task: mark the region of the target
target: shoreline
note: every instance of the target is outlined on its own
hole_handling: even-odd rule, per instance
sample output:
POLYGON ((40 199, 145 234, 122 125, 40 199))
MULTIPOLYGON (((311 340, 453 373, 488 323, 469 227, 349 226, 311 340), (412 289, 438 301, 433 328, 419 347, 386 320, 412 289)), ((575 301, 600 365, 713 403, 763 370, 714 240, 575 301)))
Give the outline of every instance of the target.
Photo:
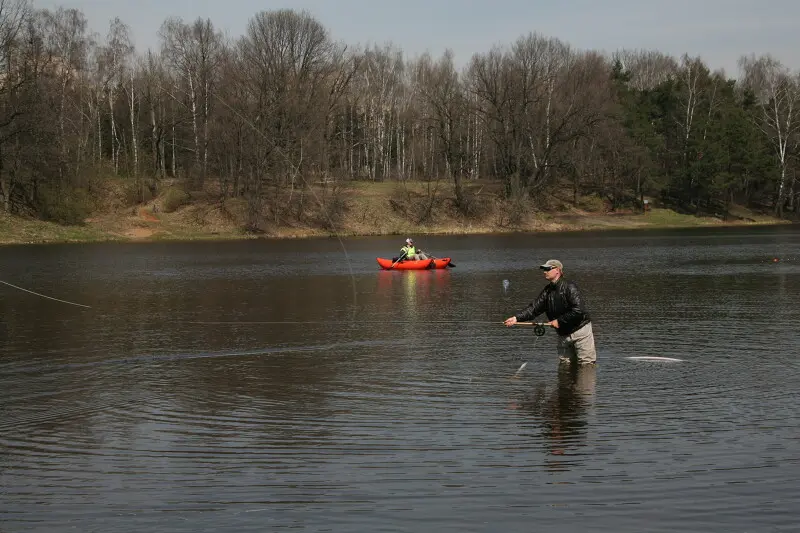
POLYGON ((198 226, 182 222, 180 212, 156 215, 141 207, 136 215, 122 217, 110 215, 89 220, 82 226, 65 226, 50 222, 26 219, 0 214, 0 246, 43 244, 139 243, 170 242, 201 242, 254 240, 369 237, 405 235, 424 236, 451 235, 506 235, 526 233, 590 232, 595 231, 691 229, 791 225, 792 221, 757 215, 726 221, 717 218, 681 215, 667 209, 655 209, 649 213, 538 213, 531 222, 512 228, 503 228, 481 221, 462 222, 450 220, 437 224, 413 226, 402 222, 393 227, 349 223, 345 219, 339 232, 310 227, 279 226, 265 233, 246 233, 231 227, 198 226))

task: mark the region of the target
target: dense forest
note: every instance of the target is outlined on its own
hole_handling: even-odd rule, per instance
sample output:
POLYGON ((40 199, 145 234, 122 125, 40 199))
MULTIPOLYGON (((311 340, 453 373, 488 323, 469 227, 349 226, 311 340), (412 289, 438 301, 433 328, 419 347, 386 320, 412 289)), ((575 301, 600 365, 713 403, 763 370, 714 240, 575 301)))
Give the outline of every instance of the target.
MULTIPOLYGON (((122 183, 132 205, 157 195, 165 183, 180 181, 188 191, 209 191, 221 203, 234 198, 246 205, 251 226, 263 219, 279 221, 301 211, 312 186, 368 182, 435 181, 448 185, 454 209, 467 217, 481 209, 469 185, 477 182, 493 184, 514 218, 532 207, 536 199, 557 189, 574 199, 594 195, 614 209, 637 207, 646 196, 689 213, 725 214, 734 202, 789 217, 798 213, 798 182, 800 75, 770 56, 741 58, 735 80, 691 55, 675 58, 657 51, 621 50, 609 55, 574 48, 557 38, 532 33, 469 58, 464 68, 457 68, 453 54, 408 58, 394 45, 355 47, 337 40, 311 13, 285 10, 259 12, 252 17, 243 36, 226 39, 210 20, 167 19, 160 28, 160 48, 137 52, 124 22, 116 19, 99 35, 91 31, 83 13, 74 9, 36 10, 25 0, 0 0, 0 211, 66 222, 79 222, 105 194, 104 182, 122 183)), ((431 206, 420 202, 420 221, 431 206)))

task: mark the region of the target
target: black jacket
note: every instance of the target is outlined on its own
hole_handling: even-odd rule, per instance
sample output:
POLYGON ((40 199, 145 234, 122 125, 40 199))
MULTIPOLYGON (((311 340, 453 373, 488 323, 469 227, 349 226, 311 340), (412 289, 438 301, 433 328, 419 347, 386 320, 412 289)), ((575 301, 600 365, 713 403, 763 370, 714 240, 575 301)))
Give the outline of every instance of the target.
POLYGON ((541 292, 535 301, 526 308, 515 315, 518 321, 529 321, 544 312, 549 321, 558 319, 559 325, 557 331, 559 335, 566 336, 590 323, 590 316, 581 297, 577 286, 572 282, 566 281, 562 276, 555 284, 549 283, 541 292))

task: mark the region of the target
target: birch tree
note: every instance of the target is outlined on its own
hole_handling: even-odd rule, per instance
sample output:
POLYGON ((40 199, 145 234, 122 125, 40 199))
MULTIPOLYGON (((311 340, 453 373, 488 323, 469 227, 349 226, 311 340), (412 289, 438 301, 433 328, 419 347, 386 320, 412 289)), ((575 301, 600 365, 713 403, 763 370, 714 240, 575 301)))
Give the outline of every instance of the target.
POLYGON ((392 160, 392 123, 397 120, 404 66, 402 52, 391 44, 381 47, 375 46, 365 52, 361 70, 361 85, 364 96, 364 107, 362 111, 365 124, 366 141, 363 146, 368 175, 371 180, 385 179, 389 176, 392 160))
POLYGON ((176 72, 180 85, 174 88, 174 95, 185 95, 190 113, 193 137, 194 167, 200 174, 198 185, 202 185, 208 173, 209 124, 213 107, 213 97, 219 74, 219 67, 222 55, 222 38, 209 19, 198 19, 191 25, 184 23, 180 18, 171 18, 162 25, 161 34, 163 54, 169 64, 176 72))
POLYGON ((744 77, 744 86, 755 94, 760 111, 758 124, 773 146, 778 163, 779 175, 778 189, 774 207, 775 214, 782 217, 786 198, 787 174, 790 154, 788 148, 794 142, 800 127, 800 118, 798 114, 800 103, 800 74, 790 72, 788 68, 768 54, 757 58, 755 56, 743 57, 738 61, 744 77))
POLYGON ((276 222, 287 204, 280 199, 280 186, 287 186, 290 203, 307 161, 307 148, 319 139, 326 126, 326 112, 332 79, 336 74, 332 66, 337 49, 323 26, 307 12, 298 13, 288 10, 258 13, 249 23, 246 36, 239 41, 243 72, 243 83, 256 106, 252 113, 252 125, 257 134, 256 168, 251 171, 259 176, 254 194, 259 196, 262 182, 271 180, 275 191, 270 205, 276 222))
POLYGON ((110 138, 111 144, 110 148, 113 168, 115 173, 119 173, 119 159, 121 147, 120 133, 115 110, 118 94, 125 81, 125 70, 134 51, 128 28, 118 17, 111 21, 103 53, 103 58, 105 74, 104 87, 107 97, 111 133, 110 138))
POLYGON ((453 183, 457 207, 463 211, 468 209, 463 186, 463 178, 465 167, 465 150, 463 136, 464 123, 467 111, 461 82, 454 66, 454 54, 449 49, 435 64, 427 54, 418 63, 416 67, 420 72, 417 78, 425 82, 420 84, 420 97, 430 110, 429 126, 435 133, 440 143, 440 154, 444 161, 446 175, 453 183))
POLYGON ((18 95, 31 80, 21 65, 15 61, 19 44, 18 40, 23 32, 23 27, 30 18, 30 9, 27 0, 0 0, 0 194, 2 194, 3 207, 6 212, 12 212, 12 197, 16 184, 16 177, 10 172, 6 153, 9 145, 14 142, 19 130, 20 117, 25 112, 18 104, 18 95))
POLYGON ((150 147, 152 164, 150 168, 153 174, 158 176, 163 180, 166 176, 166 153, 165 149, 167 129, 167 118, 165 110, 165 100, 169 98, 169 93, 164 89, 170 83, 167 79, 167 74, 160 56, 156 55, 152 50, 148 50, 147 54, 140 60, 139 71, 142 78, 142 104, 146 109, 148 118, 150 147))
POLYGON ((673 57, 656 50, 628 49, 621 49, 612 54, 611 61, 618 61, 625 72, 629 74, 628 83, 630 87, 639 91, 650 90, 663 83, 675 75, 679 67, 678 63, 673 57))
POLYGON ((80 103, 73 102, 68 110, 68 99, 74 84, 79 81, 86 64, 86 58, 89 42, 86 34, 87 28, 87 21, 83 13, 75 9, 58 8, 55 12, 42 11, 42 16, 46 19, 48 46, 54 57, 54 75, 57 81, 58 87, 56 111, 59 131, 58 142, 62 163, 59 167, 59 172, 63 172, 63 166, 69 157, 70 141, 75 139, 77 131, 71 128, 68 139, 67 125, 68 120, 71 126, 76 126, 81 121, 73 116, 69 116, 72 109, 79 109, 80 103))

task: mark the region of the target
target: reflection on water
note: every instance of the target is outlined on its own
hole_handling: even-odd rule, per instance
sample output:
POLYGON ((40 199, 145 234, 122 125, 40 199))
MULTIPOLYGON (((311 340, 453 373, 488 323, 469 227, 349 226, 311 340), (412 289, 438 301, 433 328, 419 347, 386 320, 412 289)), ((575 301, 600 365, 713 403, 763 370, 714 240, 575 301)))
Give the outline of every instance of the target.
POLYGON ((228 243, 9 247, 0 254, 0 279, 92 308, 78 309, 5 288, 0 293, 0 316, 5 327, 0 353, 0 516, 3 531, 256 531, 287 529, 338 531, 531 531, 611 531, 790 531, 799 528, 793 503, 800 498, 796 383, 800 375, 800 235, 795 227, 739 230, 451 237, 431 237, 425 247, 456 260, 456 270, 379 271, 373 257, 394 244, 391 238, 346 239, 348 264, 336 239, 228 243), (531 329, 502 327, 502 320, 534 298, 545 284, 536 265, 556 256, 590 301, 598 353, 597 367, 559 366, 553 333, 535 338, 531 329), (678 363, 633 358, 670 357, 678 363))
MULTIPOLYGON (((554 387, 539 383, 534 390, 522 396, 520 400, 511 403, 510 408, 529 414, 541 421, 546 448, 549 454, 560 456, 573 454, 586 444, 588 419, 586 411, 593 405, 596 391, 597 369, 595 365, 570 365, 560 364, 557 371, 557 381, 554 387)), ((550 464, 553 469, 566 468, 566 464, 561 466, 556 461, 550 464)))

